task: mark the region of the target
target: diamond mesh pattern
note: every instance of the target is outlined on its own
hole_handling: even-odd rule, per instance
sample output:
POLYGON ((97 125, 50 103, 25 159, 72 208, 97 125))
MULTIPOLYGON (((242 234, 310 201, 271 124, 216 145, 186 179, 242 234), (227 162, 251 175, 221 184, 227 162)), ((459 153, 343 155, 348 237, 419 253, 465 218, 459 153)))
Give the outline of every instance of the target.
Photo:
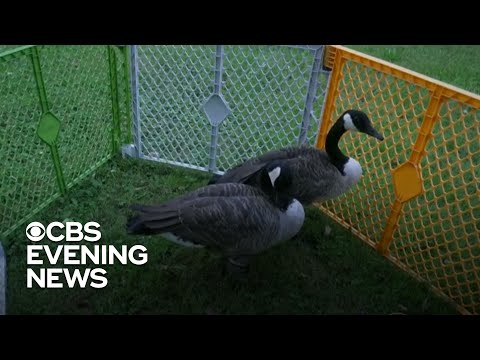
MULTIPOLYGON (((334 200, 318 205, 329 215, 371 245, 380 248, 387 246, 390 251, 387 255, 390 260, 420 280, 427 282, 436 293, 454 303, 462 313, 480 314, 480 97, 426 77, 341 47, 333 47, 334 54, 332 80, 325 110, 327 122, 322 126, 319 145, 323 145, 326 131, 346 108, 362 109, 370 115, 375 127, 384 134, 385 139, 381 144, 363 134, 345 135, 341 145, 346 154, 356 158, 363 166, 364 176, 354 190, 334 200), (418 164, 424 192, 402 203, 395 193, 392 171, 407 161, 418 164)), ((416 175, 412 177, 409 181, 417 181, 416 175)))
POLYGON ((106 46, 55 46, 44 48, 41 53, 43 77, 51 111, 61 120, 62 124, 59 140, 59 152, 66 184, 69 188, 76 182, 111 156, 112 107, 107 50, 106 46))
POLYGON ((32 73, 32 63, 29 55, 25 53, 6 60, 0 61, 0 131, 0 153, 2 157, 0 169, 0 237, 4 238, 21 222, 36 210, 50 202, 59 194, 49 149, 37 136, 37 126, 40 119, 41 111, 35 79, 32 73))
POLYGON ((212 46, 138 46, 139 106, 141 140, 141 153, 143 157, 164 161, 177 162, 203 168, 208 166, 211 127, 205 114, 202 109, 203 103, 212 92, 213 86, 213 79, 212 75, 215 62, 215 58, 212 54, 216 48, 212 46))
POLYGON ((391 256, 411 269, 418 275, 429 282, 471 313, 480 313, 480 188, 479 184, 480 174, 480 110, 452 100, 443 104, 432 133, 433 137, 427 146, 426 154, 421 163, 425 193, 405 204, 398 228, 394 235, 391 256))
MULTIPOLYGON (((108 55, 106 46, 38 46, 41 72, 44 84, 49 109, 61 122, 59 135, 57 141, 63 177, 68 188, 72 186, 90 173, 112 156, 112 134, 113 122, 112 95, 110 85, 108 55)), ((32 59, 33 47, 0 57, 0 152, 3 160, 0 169, 0 236, 5 237, 60 194, 50 149, 37 135, 38 124, 42 114, 38 89, 32 59)))
POLYGON ((382 233, 378 230, 385 227, 395 196, 393 185, 391 181, 391 171, 399 165, 407 160, 419 129, 429 100, 429 92, 424 88, 397 79, 391 75, 375 71, 363 65, 348 60, 343 66, 335 106, 335 114, 329 119, 331 126, 346 109, 361 109, 368 113, 375 128, 384 135, 385 139, 382 143, 364 134, 347 133, 342 139, 340 146, 343 152, 361 163, 364 175, 354 190, 323 204, 325 210, 353 229, 356 234, 362 234, 363 238, 372 245, 380 240, 382 233))
MULTIPOLYGON (((219 126, 216 165, 221 172, 247 158, 269 150, 298 142, 309 81, 314 58, 312 49, 275 46, 224 46, 222 81, 223 85, 221 92, 232 112, 219 126)), ((139 118, 141 152, 143 157, 207 170, 209 162, 212 128, 202 107, 214 90, 215 46, 138 46, 139 118)), ((319 74, 315 101, 307 138, 310 143, 314 142, 328 77, 326 72, 319 74)))

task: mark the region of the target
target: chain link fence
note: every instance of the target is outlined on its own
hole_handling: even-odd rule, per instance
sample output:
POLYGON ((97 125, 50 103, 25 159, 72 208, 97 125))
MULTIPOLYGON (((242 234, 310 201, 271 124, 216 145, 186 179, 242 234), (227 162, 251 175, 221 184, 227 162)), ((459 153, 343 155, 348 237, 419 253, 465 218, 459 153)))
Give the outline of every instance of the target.
POLYGON ((314 143, 328 80, 328 72, 322 69, 323 46, 141 46, 133 46, 131 57, 132 65, 135 147, 137 157, 203 170, 220 173, 249 157, 283 146, 301 143, 314 143))

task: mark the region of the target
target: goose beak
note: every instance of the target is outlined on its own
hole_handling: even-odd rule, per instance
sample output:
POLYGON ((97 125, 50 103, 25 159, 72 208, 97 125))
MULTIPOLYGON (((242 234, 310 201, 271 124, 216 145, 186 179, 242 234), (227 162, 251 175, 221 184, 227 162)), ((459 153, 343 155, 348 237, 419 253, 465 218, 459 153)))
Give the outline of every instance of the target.
POLYGON ((372 127, 369 129, 368 129, 366 133, 371 136, 379 140, 379 141, 383 141, 384 139, 383 135, 379 133, 379 132, 372 127))

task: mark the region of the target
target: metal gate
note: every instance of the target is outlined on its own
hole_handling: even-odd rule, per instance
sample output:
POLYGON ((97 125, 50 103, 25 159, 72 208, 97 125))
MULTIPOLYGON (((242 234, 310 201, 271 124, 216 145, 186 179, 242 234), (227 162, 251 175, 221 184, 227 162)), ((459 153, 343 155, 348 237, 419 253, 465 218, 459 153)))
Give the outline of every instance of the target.
POLYGON ((247 158, 272 149, 299 143, 315 143, 330 72, 322 69, 323 45, 283 46, 139 46, 131 46, 131 79, 132 83, 134 144, 130 148, 130 155, 141 158, 217 173, 222 173, 228 168, 247 158))

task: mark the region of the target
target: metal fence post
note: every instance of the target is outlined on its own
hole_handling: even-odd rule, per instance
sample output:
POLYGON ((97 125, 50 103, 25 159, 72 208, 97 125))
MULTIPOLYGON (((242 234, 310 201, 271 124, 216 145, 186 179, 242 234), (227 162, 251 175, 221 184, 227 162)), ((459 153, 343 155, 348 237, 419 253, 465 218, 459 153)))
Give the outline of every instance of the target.
POLYGON ((322 63, 323 54, 324 46, 319 46, 314 53, 314 60, 312 66, 306 98, 301 127, 298 143, 301 145, 305 144, 307 139, 308 129, 309 129, 313 110, 313 105, 315 100, 318 83, 318 75, 320 71, 322 63))
MULTIPOLYGON (((223 58, 224 54, 223 49, 223 45, 217 45, 215 55, 215 68, 214 91, 214 95, 221 96, 222 79, 223 71, 223 58)), ((217 170, 216 163, 218 144, 219 127, 222 120, 218 119, 221 120, 217 123, 212 121, 211 136, 210 150, 209 163, 209 171, 213 172, 217 170)))
POLYGON ((132 102, 133 122, 134 144, 135 149, 134 154, 138 158, 142 156, 142 144, 140 122, 139 115, 139 84, 138 77, 139 79, 138 68, 138 60, 137 45, 129 46, 130 52, 130 70, 131 90, 132 102))

